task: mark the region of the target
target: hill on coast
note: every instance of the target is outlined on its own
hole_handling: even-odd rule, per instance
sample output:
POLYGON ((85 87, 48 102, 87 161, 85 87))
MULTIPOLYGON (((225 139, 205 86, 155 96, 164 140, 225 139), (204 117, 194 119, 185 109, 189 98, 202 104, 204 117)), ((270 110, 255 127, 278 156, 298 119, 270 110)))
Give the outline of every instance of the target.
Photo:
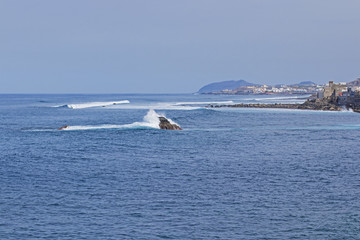
POLYGON ((229 90, 233 90, 240 87, 249 86, 255 86, 259 85, 257 84, 250 83, 244 80, 232 80, 228 81, 216 82, 206 85, 199 90, 198 93, 207 93, 220 92, 220 91, 228 89, 229 90))
POLYGON ((305 81, 301 82, 297 84, 292 84, 295 85, 302 86, 306 86, 317 85, 317 84, 311 81, 305 81))

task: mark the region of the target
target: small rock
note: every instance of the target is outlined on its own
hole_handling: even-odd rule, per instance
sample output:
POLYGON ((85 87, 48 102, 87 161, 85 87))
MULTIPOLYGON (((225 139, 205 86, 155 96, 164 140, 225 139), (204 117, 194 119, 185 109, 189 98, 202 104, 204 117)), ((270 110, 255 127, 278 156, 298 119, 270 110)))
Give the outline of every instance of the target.
POLYGON ((67 127, 71 127, 69 125, 65 125, 65 126, 58 128, 58 130, 63 130, 69 128, 67 127))
POLYGON ((168 119, 167 119, 164 117, 159 117, 160 122, 159 125, 160 129, 173 130, 181 130, 183 129, 179 126, 175 124, 171 124, 168 119))

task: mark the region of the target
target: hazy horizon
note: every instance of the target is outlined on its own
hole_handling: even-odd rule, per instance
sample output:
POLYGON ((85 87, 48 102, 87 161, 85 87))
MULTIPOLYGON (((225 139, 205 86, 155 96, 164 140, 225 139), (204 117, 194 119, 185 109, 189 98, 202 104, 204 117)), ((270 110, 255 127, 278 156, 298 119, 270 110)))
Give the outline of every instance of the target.
POLYGON ((45 0, 19 1, 2 0, 0 4, 0 28, 2 35, 0 39, 0 93, 100 93, 194 93, 208 83, 231 80, 243 80, 253 83, 273 85, 278 84, 291 84, 307 81, 323 84, 329 81, 348 82, 360 77, 360 49, 357 45, 360 41, 360 32, 356 30, 360 24, 360 17, 358 13, 360 1, 352 0, 341 1, 329 0, 310 1, 266 0, 219 1, 213 0, 183 1, 177 2, 161 0, 152 1, 128 0, 119 1, 111 0, 101 1, 87 0, 54 2, 45 0))

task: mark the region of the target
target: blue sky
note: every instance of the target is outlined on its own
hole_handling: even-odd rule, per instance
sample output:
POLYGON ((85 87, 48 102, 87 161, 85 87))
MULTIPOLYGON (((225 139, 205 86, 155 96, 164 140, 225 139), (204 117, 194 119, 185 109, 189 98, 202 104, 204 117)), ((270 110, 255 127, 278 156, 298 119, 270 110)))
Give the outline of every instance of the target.
POLYGON ((351 81, 360 76, 360 0, 354 0, 211 0, 184 0, 180 1, 160 0, 64 0, 60 1, 46 0, 0 0, 0 93, 186 93, 195 92, 204 85, 216 81, 243 79, 255 83, 273 84, 306 81, 324 83, 330 80, 339 81, 351 81))

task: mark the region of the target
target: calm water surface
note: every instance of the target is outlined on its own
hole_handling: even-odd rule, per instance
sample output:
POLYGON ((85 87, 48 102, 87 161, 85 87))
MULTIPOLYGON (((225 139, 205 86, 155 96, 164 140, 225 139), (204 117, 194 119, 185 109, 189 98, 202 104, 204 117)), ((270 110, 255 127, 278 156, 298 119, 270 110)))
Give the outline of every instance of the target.
POLYGON ((212 102, 300 102, 304 100, 298 98, 239 96, 151 95, 0 95, 0 239, 223 239, 360 239, 360 114, 348 112, 324 112, 289 110, 247 109, 207 109, 203 107, 212 102), (156 113, 165 115, 180 125, 185 131, 169 131, 153 128, 154 118, 148 113, 149 109, 155 109, 156 113), (71 125, 72 129, 65 131, 55 130, 63 125, 71 125), (112 105, 108 102, 129 100, 130 103, 112 105))

